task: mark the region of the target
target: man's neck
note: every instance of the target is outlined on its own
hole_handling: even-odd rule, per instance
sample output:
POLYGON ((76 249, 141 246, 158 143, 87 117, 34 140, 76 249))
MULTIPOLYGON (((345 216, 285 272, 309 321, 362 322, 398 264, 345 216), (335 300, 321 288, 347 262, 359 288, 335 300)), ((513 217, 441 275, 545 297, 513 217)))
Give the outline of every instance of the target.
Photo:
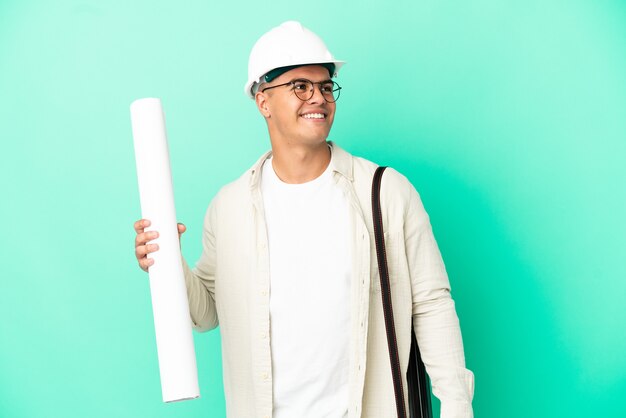
POLYGON ((318 177, 325 171, 329 164, 331 159, 331 151, 325 141, 317 146, 312 147, 308 146, 272 146, 272 152, 273 156, 272 161, 273 168, 277 176, 285 183, 296 184, 304 183, 313 180, 318 177))

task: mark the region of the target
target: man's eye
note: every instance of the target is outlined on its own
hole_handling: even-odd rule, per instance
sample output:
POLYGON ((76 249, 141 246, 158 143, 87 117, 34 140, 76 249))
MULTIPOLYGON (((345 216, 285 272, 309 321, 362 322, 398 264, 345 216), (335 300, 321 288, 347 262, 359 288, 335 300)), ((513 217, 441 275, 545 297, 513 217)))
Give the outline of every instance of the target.
POLYGON ((294 90, 299 91, 306 91, 308 90, 308 86, 306 82, 295 82, 293 86, 294 86, 294 90))
POLYGON ((325 84, 321 86, 321 89, 323 93, 332 93, 333 91, 333 84, 328 83, 330 84, 325 84))

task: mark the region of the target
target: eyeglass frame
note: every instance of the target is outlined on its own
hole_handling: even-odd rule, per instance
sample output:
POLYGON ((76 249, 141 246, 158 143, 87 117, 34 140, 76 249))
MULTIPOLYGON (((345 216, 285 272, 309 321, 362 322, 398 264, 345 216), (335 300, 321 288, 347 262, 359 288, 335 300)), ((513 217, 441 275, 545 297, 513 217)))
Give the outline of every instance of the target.
POLYGON ((330 79, 318 82, 314 82, 308 79, 304 78, 298 78, 288 82, 273 86, 266 87, 260 91, 264 92, 271 89, 288 85, 295 87, 295 82, 306 82, 310 83, 313 87, 310 91, 310 96, 306 99, 301 99, 295 91, 295 89, 292 90, 297 98, 302 101, 307 101, 311 99, 314 95, 315 85, 318 85, 320 91, 326 102, 331 103, 335 103, 340 96, 340 92, 342 88, 339 84, 334 81, 330 79), (333 88, 331 93, 338 92, 337 99, 336 97, 333 101, 329 101, 326 96, 321 89, 323 84, 327 84, 332 82, 333 88))

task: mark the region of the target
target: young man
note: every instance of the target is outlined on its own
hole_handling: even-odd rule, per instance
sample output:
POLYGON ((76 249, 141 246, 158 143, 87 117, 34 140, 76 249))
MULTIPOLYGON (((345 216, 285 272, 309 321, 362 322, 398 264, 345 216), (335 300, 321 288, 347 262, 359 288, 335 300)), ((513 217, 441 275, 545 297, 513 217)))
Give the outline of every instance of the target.
MULTIPOLYGON (((353 156, 327 140, 333 121, 340 88, 332 79, 344 62, 335 60, 319 37, 296 22, 286 22, 259 38, 250 55, 249 80, 244 89, 266 121, 272 148, 236 181, 222 188, 208 208, 204 224, 202 257, 192 270, 183 262, 193 327, 203 332, 220 325, 223 353, 224 382, 228 416, 235 418, 265 417, 282 418, 361 417, 384 418, 397 416, 381 299, 370 202, 374 163, 353 156)), ((383 177, 381 199, 399 356, 402 370, 407 370, 412 325, 415 330, 434 392, 442 402, 441 418, 472 418, 473 374, 465 368, 462 339, 446 272, 426 214, 416 191, 404 176, 389 168, 383 177)), ((158 236, 157 232, 143 232, 149 220, 136 221, 136 257, 144 271, 154 262, 147 256, 159 248, 149 242, 158 236)))

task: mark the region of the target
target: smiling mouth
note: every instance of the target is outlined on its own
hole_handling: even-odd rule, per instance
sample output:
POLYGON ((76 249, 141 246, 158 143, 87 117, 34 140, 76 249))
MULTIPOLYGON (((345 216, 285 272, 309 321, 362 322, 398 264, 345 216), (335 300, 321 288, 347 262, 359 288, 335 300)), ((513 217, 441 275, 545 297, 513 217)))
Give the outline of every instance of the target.
POLYGON ((306 119, 320 120, 324 120, 326 117, 327 116, 323 113, 305 113, 307 114, 303 114, 300 116, 306 119))

